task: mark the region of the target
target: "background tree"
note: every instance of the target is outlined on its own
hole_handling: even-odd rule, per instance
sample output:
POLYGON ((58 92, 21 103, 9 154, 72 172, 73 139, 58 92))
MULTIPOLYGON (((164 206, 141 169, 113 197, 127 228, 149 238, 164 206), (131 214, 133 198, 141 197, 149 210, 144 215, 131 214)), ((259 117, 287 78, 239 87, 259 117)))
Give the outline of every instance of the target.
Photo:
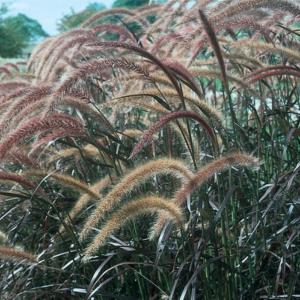
POLYGON ((41 25, 37 21, 30 18, 23 14, 19 14, 16 16, 12 16, 3 18, 3 16, 8 10, 5 4, 0 7, 0 56, 5 58, 10 57, 16 57, 20 55, 24 47, 29 44, 35 42, 41 38, 47 37, 48 35, 43 29, 41 25))
POLYGON ((116 0, 113 4, 112 6, 115 7, 124 7, 130 9, 134 9, 140 6, 147 5, 149 2, 149 0, 116 0))
POLYGON ((61 33, 65 32, 73 28, 75 28, 81 24, 89 18, 98 11, 106 9, 106 8, 105 4, 93 2, 95 3, 91 3, 82 11, 77 13, 76 14, 72 7, 71 9, 71 13, 69 14, 64 15, 62 19, 57 23, 57 30, 61 33))
POLYGON ((7 4, 3 3, 2 2, 0 9, 0 24, 2 21, 2 15, 3 15, 8 12, 7 4))

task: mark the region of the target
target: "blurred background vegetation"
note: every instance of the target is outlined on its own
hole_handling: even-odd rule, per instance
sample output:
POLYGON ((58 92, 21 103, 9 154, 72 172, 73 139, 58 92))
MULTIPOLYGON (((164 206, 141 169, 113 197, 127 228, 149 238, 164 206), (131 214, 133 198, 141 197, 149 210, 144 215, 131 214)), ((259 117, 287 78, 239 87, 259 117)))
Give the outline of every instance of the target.
MULTIPOLYGON (((13 58, 20 57, 24 48, 31 44, 37 44, 50 35, 44 30, 39 22, 30 18, 25 15, 20 13, 16 16, 6 16, 10 9, 8 3, 3 3, 0 8, 0 58, 13 58)), ((76 13, 72 7, 70 8, 72 12, 64 14, 62 18, 56 23, 57 29, 61 34, 73 28, 75 28, 96 13, 107 8, 102 2, 93 2, 93 3, 89 3, 85 9, 76 13)), ((112 8, 121 7, 132 9, 148 4, 149 0, 117 0, 112 4, 112 8)), ((166 0, 159 0, 158 3, 167 2, 166 0)))

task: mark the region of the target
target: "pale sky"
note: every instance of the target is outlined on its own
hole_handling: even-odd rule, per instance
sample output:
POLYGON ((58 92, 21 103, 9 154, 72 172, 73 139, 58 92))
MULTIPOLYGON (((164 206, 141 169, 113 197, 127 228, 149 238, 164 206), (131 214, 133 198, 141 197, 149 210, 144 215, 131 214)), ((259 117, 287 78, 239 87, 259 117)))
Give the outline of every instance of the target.
POLYGON ((0 0, 0 4, 4 2, 5 3, 10 3, 9 7, 9 15, 17 15, 18 13, 22 13, 28 16, 29 18, 37 20, 42 26, 45 31, 50 35, 54 35, 58 34, 56 27, 56 22, 63 17, 63 15, 71 13, 71 6, 75 12, 79 12, 86 8, 87 4, 96 2, 98 3, 102 2, 109 9, 115 0, 105 0, 101 1, 93 0, 0 0))

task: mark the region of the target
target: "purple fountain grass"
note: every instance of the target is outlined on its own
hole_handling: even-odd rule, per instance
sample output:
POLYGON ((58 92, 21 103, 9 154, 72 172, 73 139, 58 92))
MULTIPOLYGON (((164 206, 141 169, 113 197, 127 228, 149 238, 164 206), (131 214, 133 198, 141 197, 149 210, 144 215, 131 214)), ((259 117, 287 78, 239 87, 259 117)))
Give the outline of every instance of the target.
MULTIPOLYGON (((99 48, 93 48, 85 47, 85 51, 87 56, 88 56, 92 59, 98 59, 101 57, 102 59, 107 58, 112 58, 112 53, 109 52, 104 50, 101 51, 99 48)), ((81 52, 77 52, 71 57, 64 60, 66 61, 74 68, 78 68, 78 64, 77 63, 75 67, 74 61, 77 61, 82 59, 83 58, 83 54, 81 52)))
POLYGON ((23 149, 17 149, 15 150, 10 150, 9 154, 8 154, 4 157, 3 161, 11 162, 15 164, 19 164, 22 166, 27 166, 33 168, 39 168, 41 167, 39 163, 36 159, 33 158, 28 156, 28 153, 24 153, 26 152, 21 150, 23 149))
POLYGON ((22 88, 27 87, 31 84, 30 83, 26 81, 22 80, 10 80, 12 81, 5 82, 0 84, 0 94, 1 96, 11 92, 11 90, 13 90, 15 91, 22 88))
MULTIPOLYGON (((259 160, 250 155, 245 154, 241 153, 237 153, 232 155, 219 158, 206 165, 196 173, 192 179, 179 190, 175 196, 172 201, 175 205, 180 207, 186 202, 187 196, 191 194, 194 190, 202 185, 208 180, 215 174, 224 170, 226 170, 232 167, 244 167, 259 168, 260 164, 259 160)), ((158 235, 162 229, 167 219, 163 214, 158 220, 152 229, 151 239, 158 235)))
POLYGON ((170 68, 173 72, 178 74, 180 76, 185 80, 186 80, 192 89, 198 96, 201 100, 202 98, 203 100, 204 96, 201 91, 200 92, 199 86, 196 81, 192 75, 184 66, 179 63, 175 61, 164 61, 164 64, 170 68))
POLYGON ((215 174, 223 170, 225 170, 235 166, 258 168, 261 165, 258 159, 253 157, 253 156, 241 153, 237 153, 229 156, 225 156, 213 161, 205 166, 200 170, 196 174, 192 180, 186 185, 183 188, 175 197, 173 201, 175 204, 180 205, 185 201, 187 195, 191 193, 192 191, 200 186, 215 174))
POLYGON ((152 54, 156 54, 156 53, 165 43, 169 43, 172 38, 177 37, 178 37, 178 34, 172 31, 165 34, 157 39, 152 46, 153 47, 149 50, 152 54))
POLYGON ((181 179, 183 183, 189 181, 193 178, 193 173, 186 167, 184 163, 178 160, 172 159, 160 159, 158 160, 152 160, 144 165, 138 167, 133 171, 123 178, 113 189, 102 201, 97 207, 86 223, 84 227, 81 232, 80 237, 84 238, 90 231, 100 220, 105 218, 113 209, 113 208, 119 204, 123 196, 135 188, 143 183, 148 179, 156 175, 165 174, 169 173, 176 177, 181 179))
MULTIPOLYGON (((0 181, 12 181, 18 183, 23 186, 25 186, 33 190, 35 190, 37 186, 31 182, 26 179, 22 178, 22 177, 15 174, 0 172, 0 181)), ((39 190, 41 190, 40 187, 39 190)))
POLYGON ((228 45, 229 43, 231 47, 235 49, 242 50, 240 49, 246 47, 249 49, 259 50, 273 54, 277 55, 280 53, 285 57, 289 59, 296 60, 294 61, 299 62, 300 58, 300 56, 298 52, 287 47, 281 46, 283 45, 265 43, 263 42, 253 42, 253 41, 246 38, 244 39, 239 40, 236 42, 232 42, 228 41, 228 45))
MULTIPOLYGON (((2 118, 0 124, 0 129, 1 131, 6 130, 6 129, 9 125, 12 119, 13 118, 17 116, 22 110, 33 103, 41 100, 45 97, 49 95, 53 92, 53 87, 49 85, 38 87, 35 89, 31 92, 27 93, 26 95, 9 107, 7 112, 2 118)), ((1 133, 0 136, 2 135, 1 133)))
POLYGON ((76 36, 85 35, 88 30, 82 29, 73 29, 55 38, 49 45, 49 46, 44 48, 42 54, 38 67, 35 74, 38 79, 40 75, 43 70, 47 65, 48 60, 52 58, 53 53, 57 50, 57 48, 61 46, 63 47, 64 43, 68 41, 69 38, 73 38, 76 36))
POLYGON ((22 65, 23 66, 27 66, 27 61, 19 61, 15 63, 17 66, 22 65))
POLYGON ((150 197, 138 200, 137 200, 123 206, 115 213, 112 216, 107 222, 100 232, 95 238, 91 244, 85 252, 84 261, 89 260, 91 256, 98 248, 104 244, 107 238, 117 230, 126 225, 130 220, 134 219, 143 214, 156 212, 160 213, 164 212, 167 213, 167 218, 174 221, 178 226, 182 226, 184 218, 182 213, 179 207, 168 201, 162 198, 154 197, 150 197))
POLYGON ((273 40, 270 38, 268 28, 263 24, 258 23, 253 17, 240 17, 238 18, 233 18, 226 20, 223 22, 217 23, 215 26, 215 31, 216 33, 224 29, 231 28, 233 29, 245 27, 247 28, 250 27, 254 29, 255 30, 262 32, 268 42, 273 43, 273 40))
POLYGON ((281 70, 269 71, 262 73, 260 73, 254 77, 250 79, 245 83, 248 84, 252 84, 256 82, 272 76, 282 76, 286 75, 287 76, 291 76, 300 77, 300 71, 294 71, 283 69, 279 69, 281 70))
POLYGON ((65 52, 69 50, 75 46, 77 46, 76 49, 78 51, 82 45, 89 41, 93 40, 93 38, 97 38, 96 37, 92 35, 90 31, 85 31, 82 36, 71 38, 71 39, 64 43, 57 53, 51 58, 51 60, 41 73, 40 73, 43 80, 47 80, 52 70, 56 64, 63 55, 65 52))
POLYGON ((2 65, 1 67, 0 65, 0 73, 5 73, 7 76, 12 77, 12 73, 9 69, 9 68, 2 65))
MULTIPOLYGON (((165 53, 165 57, 168 58, 168 57, 172 57, 172 54, 174 50, 175 50, 178 45, 183 39, 181 35, 178 35, 176 38, 175 36, 170 39, 169 47, 167 49, 165 53)), ((176 58, 176 55, 175 56, 176 58)))
POLYGON ((122 19, 122 23, 123 22, 126 24, 133 22, 138 18, 140 20, 146 20, 145 18, 148 16, 153 15, 157 15, 159 12, 161 5, 158 6, 142 10, 139 10, 141 7, 140 8, 135 10, 136 15, 131 17, 131 16, 124 17, 124 19, 122 19))
POLYGON ((273 66, 269 66, 261 68, 251 72, 244 77, 244 79, 248 79, 257 75, 260 73, 267 72, 273 70, 286 70, 286 71, 288 75, 289 70, 299 72, 300 69, 293 66, 281 65, 271 65, 273 66))
POLYGON ((96 25, 90 29, 91 32, 95 34, 105 30, 110 32, 115 33, 121 34, 129 38, 133 43, 137 43, 135 36, 125 27, 117 24, 107 23, 104 23, 96 25))
MULTIPOLYGON (((85 193, 87 194, 84 194, 79 198, 74 206, 67 216, 69 217, 65 219, 65 223, 66 223, 71 226, 70 220, 73 220, 78 213, 93 199, 90 194, 85 193)), ((116 180, 117 177, 115 175, 111 176, 112 175, 107 175, 106 177, 102 179, 98 182, 94 184, 90 187, 95 193, 99 193, 101 195, 100 193, 101 189, 102 189, 113 183, 113 180, 116 180)), ((64 226, 62 224, 59 231, 61 232, 64 230, 64 226)))
POLYGON ((1 98, 0 104, 2 104, 9 101, 10 100, 32 92, 35 91, 39 90, 39 87, 37 86, 29 86, 22 88, 16 91, 10 93, 5 97, 2 100, 1 98))
POLYGON ((37 256, 31 254, 19 248, 14 247, 8 247, 0 246, 0 257, 1 259, 10 260, 14 260, 18 262, 21 262, 26 264, 33 265, 38 263, 38 259, 37 256))
POLYGON ((144 144, 148 142, 151 138, 153 134, 160 130, 167 124, 171 121, 173 121, 179 118, 191 118, 195 120, 201 124, 207 132, 211 138, 217 152, 217 142, 213 130, 209 124, 200 115, 193 112, 185 111, 178 111, 167 115, 162 118, 157 122, 154 124, 145 132, 140 141, 136 146, 133 151, 129 159, 133 157, 136 153, 140 151, 144 144))
POLYGON ((0 159, 2 159, 10 148, 21 141, 29 135, 49 130, 59 129, 63 128, 67 130, 73 129, 78 131, 85 132, 83 124, 73 117, 66 114, 54 113, 48 118, 42 118, 42 116, 36 116, 30 119, 23 124, 20 125, 9 137, 4 140, 0 146, 0 159))
MULTIPOLYGON (((248 17, 243 17, 239 18, 234 18, 220 22, 220 23, 215 24, 214 29, 216 35, 219 32, 224 29, 232 28, 237 29, 235 28, 246 27, 251 27, 262 32, 267 40, 271 43, 273 42, 271 38, 269 37, 267 27, 257 22, 252 18, 248 17)), ((198 56, 203 47, 209 40, 208 36, 206 35, 202 35, 202 36, 193 48, 191 57, 190 57, 188 65, 189 66, 193 63, 198 56)), ((199 30, 199 29, 197 29, 194 34, 194 37, 199 30)))
MULTIPOLYGON (((155 32, 160 25, 166 21, 166 17, 165 19, 163 16, 166 12, 171 13, 173 9, 172 8, 173 5, 179 1, 177 0, 172 0, 170 1, 169 1, 163 5, 162 5, 161 9, 157 14, 157 16, 160 16, 160 19, 159 19, 150 26, 148 27, 146 32, 145 33, 145 34, 147 37, 155 32)), ((159 30, 160 31, 161 31, 160 27, 159 30)))
POLYGON ((180 0, 178 7, 173 10, 169 15, 167 18, 166 22, 164 23, 164 27, 162 28, 162 32, 166 32, 168 30, 169 26, 174 20, 176 17, 181 15, 182 14, 182 10, 185 6, 190 0, 182 0, 181 2, 180 0))
POLYGON ((99 124, 101 129, 107 131, 112 131, 112 127, 106 119, 102 114, 102 113, 95 109, 95 108, 91 102, 86 98, 85 97, 85 101, 82 101, 82 95, 77 96, 80 93, 68 93, 66 94, 65 94, 61 101, 61 106, 64 107, 70 107, 74 109, 77 109, 82 113, 87 116, 91 117, 94 121, 98 121, 99 124))
POLYGON ((18 66, 15 64, 10 62, 6 62, 8 63, 3 63, 5 64, 1 65, 1 67, 5 67, 13 69, 18 72, 20 71, 18 66))
POLYGON ((47 181, 54 181, 61 185, 69 187, 75 191, 82 194, 88 193, 92 198, 93 199, 97 201, 101 200, 101 195, 97 192, 99 191, 94 191, 91 187, 84 182, 79 179, 76 179, 71 176, 54 172, 48 174, 48 172, 42 171, 27 171, 29 172, 22 173, 21 176, 23 176, 27 178, 29 177, 36 178, 34 179, 45 181, 43 180, 47 179, 47 181))
MULTIPOLYGON (((134 11, 124 8, 112 8, 114 9, 104 10, 106 11, 101 11, 95 14, 86 21, 81 25, 81 28, 85 28, 92 24, 96 21, 105 16, 111 15, 115 15, 117 14, 131 16, 136 16, 136 14, 134 11)), ((145 21, 143 25, 143 26, 147 27, 148 25, 146 21, 145 21)))
POLYGON ((33 51, 29 59, 28 63, 26 63, 26 71, 29 72, 30 70, 33 71, 31 67, 33 67, 32 66, 34 62, 36 66, 37 65, 42 52, 46 51, 46 48, 52 43, 55 38, 56 37, 51 37, 49 38, 48 38, 38 45, 33 51))
POLYGON ((196 59, 197 58, 206 42, 208 42, 208 39, 205 33, 202 33, 201 37, 197 42, 192 51, 191 56, 187 64, 187 67, 191 66, 191 65, 196 59))
POLYGON ((47 143, 56 139, 62 138, 67 136, 72 137, 74 137, 89 138, 88 134, 84 132, 74 129, 62 129, 54 132, 41 139, 36 141, 32 147, 30 153, 33 153, 37 151, 43 144, 47 143))
POLYGON ((295 5, 290 1, 280 0, 244 0, 232 3, 212 18, 217 22, 221 19, 225 20, 226 19, 239 14, 244 13, 251 9, 265 8, 270 9, 279 10, 287 12, 296 17, 300 17, 300 10, 299 6, 295 5))
POLYGON ((216 36, 215 32, 213 28, 210 24, 205 15, 200 9, 199 13, 201 21, 208 39, 209 39, 210 44, 217 58, 220 68, 222 74, 223 80, 224 85, 229 96, 229 90, 226 77, 225 65, 221 49, 216 36))
POLYGON ((18 117, 16 118, 11 119, 10 123, 6 131, 1 133, 3 135, 2 137, 3 139, 9 135, 14 132, 14 130, 20 126, 23 123, 35 116, 42 114, 45 109, 46 101, 38 101, 32 103, 19 112, 18 117))
POLYGON ((95 43, 89 44, 87 45, 89 46, 95 46, 109 48, 120 48, 129 50, 134 52, 137 53, 143 57, 147 58, 160 68, 167 76, 170 80, 174 86, 183 104, 183 96, 180 88, 176 79, 172 73, 165 65, 162 61, 152 54, 144 49, 136 45, 122 42, 108 41, 101 41, 101 40, 95 43))
POLYGON ((151 80, 146 70, 145 70, 135 63, 131 61, 124 59, 109 59, 103 60, 99 59, 95 59, 80 67, 80 69, 77 69, 69 73, 67 78, 60 84, 54 94, 53 99, 49 104, 46 110, 45 115, 47 115, 51 113, 62 98, 65 93, 70 89, 72 89, 76 82, 78 82, 80 79, 100 73, 100 72, 109 68, 119 68, 128 71, 133 71, 144 76, 150 80, 151 80))

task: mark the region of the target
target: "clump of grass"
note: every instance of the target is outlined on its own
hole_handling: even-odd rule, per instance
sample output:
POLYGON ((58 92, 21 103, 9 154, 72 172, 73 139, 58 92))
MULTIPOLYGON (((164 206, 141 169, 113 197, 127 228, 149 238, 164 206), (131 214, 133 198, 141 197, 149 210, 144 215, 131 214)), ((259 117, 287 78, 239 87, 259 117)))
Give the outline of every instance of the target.
POLYGON ((294 299, 300 293, 299 278, 299 159, 299 35, 297 31, 300 2, 279 0, 205 1, 173 0, 166 3, 156 3, 133 10, 115 8, 97 13, 78 28, 46 40, 36 48, 28 63, 0 60, 0 159, 1 163, 0 240, 1 244, 0 255, 5 262, 0 267, 1 281, 0 298, 24 299, 35 298, 118 299, 259 299, 294 299), (35 268, 41 261, 46 268, 35 268), (30 253, 41 253, 38 257, 30 253))

